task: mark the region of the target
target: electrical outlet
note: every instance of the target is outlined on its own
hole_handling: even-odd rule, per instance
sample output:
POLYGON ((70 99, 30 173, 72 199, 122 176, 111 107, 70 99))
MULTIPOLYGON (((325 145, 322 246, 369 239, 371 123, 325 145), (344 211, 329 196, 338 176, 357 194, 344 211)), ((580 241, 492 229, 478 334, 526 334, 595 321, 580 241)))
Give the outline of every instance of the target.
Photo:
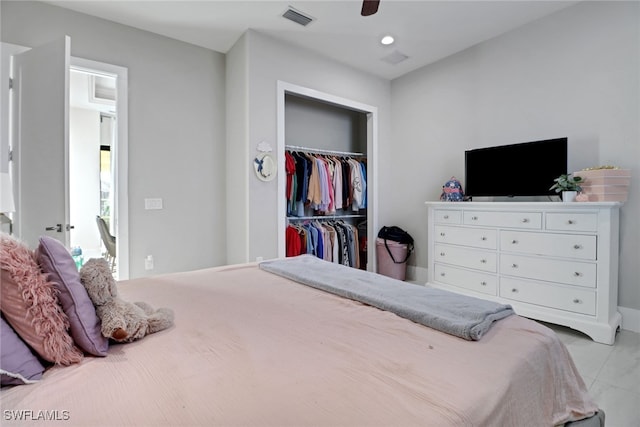
POLYGON ((154 260, 152 255, 147 255, 147 256, 145 259, 145 270, 153 270, 154 268, 154 260))

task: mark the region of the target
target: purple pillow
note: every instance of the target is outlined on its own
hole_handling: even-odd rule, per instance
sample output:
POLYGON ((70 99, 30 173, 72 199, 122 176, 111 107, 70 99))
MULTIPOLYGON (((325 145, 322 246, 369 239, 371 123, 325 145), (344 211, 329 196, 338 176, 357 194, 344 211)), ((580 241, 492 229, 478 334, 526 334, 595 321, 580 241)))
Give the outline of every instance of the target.
POLYGON ((0 318, 0 386, 29 384, 40 380, 45 369, 37 358, 11 327, 3 318, 0 318))
POLYGON ((42 236, 36 252, 36 258, 43 272, 48 275, 48 279, 60 292, 59 299, 63 309, 70 321, 70 334, 78 346, 87 353, 97 356, 106 356, 108 348, 108 339, 101 335, 101 322, 96 313, 95 308, 80 280, 79 274, 74 261, 67 249, 57 240, 47 236, 42 236))

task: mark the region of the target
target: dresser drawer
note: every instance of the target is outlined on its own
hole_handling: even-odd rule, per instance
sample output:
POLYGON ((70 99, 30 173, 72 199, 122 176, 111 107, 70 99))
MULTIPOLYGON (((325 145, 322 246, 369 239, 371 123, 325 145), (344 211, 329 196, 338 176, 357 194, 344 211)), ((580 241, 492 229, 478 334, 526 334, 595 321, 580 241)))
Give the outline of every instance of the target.
POLYGON ((500 233, 500 248, 503 251, 543 255, 553 257, 562 257, 579 259, 596 260, 597 240, 595 235, 581 235, 508 231, 502 230, 500 233))
POLYGON ((596 296, 595 291, 588 290, 583 288, 558 286, 536 282, 502 277, 500 280, 500 296, 507 299, 578 313, 590 315, 595 315, 596 311, 596 296))
POLYGON ((593 232, 597 231, 598 217, 596 213, 546 213, 546 229, 551 230, 562 231, 593 232))
POLYGON ((463 223, 467 225, 472 225, 498 227, 527 229, 542 229, 542 212, 508 212, 486 211, 465 211, 463 217, 463 223))
POLYGON ((500 255, 500 273, 506 275, 541 280, 591 288, 595 288, 597 281, 597 269, 595 263, 575 261, 571 261, 506 254, 500 255))
POLYGON ((450 246, 439 244, 435 246, 434 261, 444 263, 496 273, 497 271, 497 256, 495 252, 488 252, 457 246, 450 246))
POLYGON ((435 223, 450 224, 460 224, 462 219, 462 212, 458 210, 436 209, 434 212, 434 219, 435 223))
POLYGON ((488 249, 497 249, 497 231, 495 230, 478 228, 470 228, 450 226, 436 226, 434 228, 435 232, 434 241, 440 243, 445 243, 488 249))
POLYGON ((484 273, 466 270, 436 263, 434 266, 434 281, 447 284, 474 291, 490 295, 497 295, 497 276, 493 274, 484 273))

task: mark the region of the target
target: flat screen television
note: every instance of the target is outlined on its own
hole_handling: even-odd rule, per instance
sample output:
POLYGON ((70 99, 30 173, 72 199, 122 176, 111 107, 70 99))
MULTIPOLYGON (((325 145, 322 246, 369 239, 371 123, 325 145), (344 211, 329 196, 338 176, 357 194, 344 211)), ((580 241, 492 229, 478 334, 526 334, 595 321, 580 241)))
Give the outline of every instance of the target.
POLYGON ((567 173, 567 137, 474 149, 465 151, 465 183, 464 192, 466 197, 499 197, 542 196, 556 194, 554 190, 549 190, 558 176, 567 173))

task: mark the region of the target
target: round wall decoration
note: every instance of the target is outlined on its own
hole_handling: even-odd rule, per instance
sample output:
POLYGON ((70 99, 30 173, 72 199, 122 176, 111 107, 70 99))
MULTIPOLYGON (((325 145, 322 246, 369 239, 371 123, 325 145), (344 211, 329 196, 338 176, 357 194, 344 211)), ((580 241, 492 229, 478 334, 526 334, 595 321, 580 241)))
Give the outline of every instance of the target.
POLYGON ((275 178, 277 171, 277 166, 275 161, 271 155, 266 153, 261 153, 255 157, 253 163, 256 175, 260 180, 265 181, 270 181, 275 178))

